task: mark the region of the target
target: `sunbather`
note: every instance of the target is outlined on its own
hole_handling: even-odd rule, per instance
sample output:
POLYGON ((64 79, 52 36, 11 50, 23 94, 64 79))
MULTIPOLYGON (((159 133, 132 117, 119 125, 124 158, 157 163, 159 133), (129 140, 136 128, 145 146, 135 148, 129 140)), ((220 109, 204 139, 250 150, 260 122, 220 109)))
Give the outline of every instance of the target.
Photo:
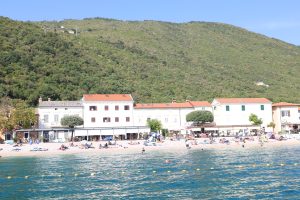
POLYGON ((65 150, 69 148, 63 144, 62 144, 60 148, 58 149, 61 150, 65 150))

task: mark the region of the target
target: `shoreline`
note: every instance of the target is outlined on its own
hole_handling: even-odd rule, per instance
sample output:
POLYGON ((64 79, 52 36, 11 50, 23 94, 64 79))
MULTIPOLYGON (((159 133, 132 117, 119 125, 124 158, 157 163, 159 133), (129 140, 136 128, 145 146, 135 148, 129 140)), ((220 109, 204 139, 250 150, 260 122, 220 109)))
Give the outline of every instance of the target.
POLYGON ((82 147, 82 143, 78 142, 74 142, 75 147, 70 147, 69 143, 44 143, 29 145, 31 144, 26 144, 17 147, 13 147, 13 145, 5 144, 0 144, 0 154, 1 158, 14 157, 35 157, 59 155, 69 155, 92 154, 100 154, 108 155, 128 153, 142 153, 142 149, 144 148, 145 152, 160 151, 172 151, 195 150, 218 150, 262 148, 263 147, 273 148, 277 148, 287 146, 287 147, 296 146, 300 146, 300 140, 294 139, 290 139, 282 141, 272 140, 268 140, 268 142, 264 142, 262 147, 260 143, 256 138, 254 141, 238 142, 231 140, 229 144, 216 143, 210 144, 204 144, 203 141, 208 138, 201 138, 196 140, 191 140, 196 142, 191 144, 189 149, 187 149, 186 144, 184 140, 174 141, 167 140, 161 143, 157 143, 156 142, 157 146, 144 146, 144 141, 134 141, 134 144, 132 144, 128 141, 117 141, 117 145, 110 145, 106 148, 99 149, 100 143, 103 147, 106 142, 92 142, 92 146, 95 148, 82 149, 79 147, 82 147), (37 148, 48 149, 47 151, 30 151, 37 148), (59 150, 62 144, 69 148, 65 150, 59 150))

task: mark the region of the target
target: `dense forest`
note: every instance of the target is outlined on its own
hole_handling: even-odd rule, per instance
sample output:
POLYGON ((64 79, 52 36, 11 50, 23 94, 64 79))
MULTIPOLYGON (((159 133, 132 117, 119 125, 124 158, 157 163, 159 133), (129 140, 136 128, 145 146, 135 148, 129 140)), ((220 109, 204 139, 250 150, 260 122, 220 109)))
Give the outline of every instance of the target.
POLYGON ((0 16, 0 97, 6 97, 25 100, 32 105, 36 105, 39 96, 56 100, 79 100, 84 93, 132 93, 136 102, 170 102, 173 98, 178 101, 191 100, 211 100, 215 97, 263 97, 270 98, 273 102, 282 101, 300 103, 300 48, 287 43, 226 24, 202 22, 172 23, 153 21, 122 21, 98 18, 79 20, 67 20, 56 22, 25 22, 15 21, 0 16))

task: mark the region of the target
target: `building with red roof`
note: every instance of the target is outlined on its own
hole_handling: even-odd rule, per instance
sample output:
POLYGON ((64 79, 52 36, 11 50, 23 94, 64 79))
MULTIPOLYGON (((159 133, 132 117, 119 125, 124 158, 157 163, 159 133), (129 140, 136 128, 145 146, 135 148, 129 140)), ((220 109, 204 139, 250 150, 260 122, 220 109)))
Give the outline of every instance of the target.
POLYGON ((299 132, 300 126, 300 119, 299 104, 290 103, 284 102, 278 102, 280 103, 275 103, 272 105, 273 117, 273 121, 275 124, 275 129, 274 127, 275 132, 283 132, 287 133, 294 132, 299 132))
POLYGON ((266 131, 270 131, 267 125, 272 121, 272 103, 269 99, 265 98, 217 98, 213 100, 212 105, 215 122, 217 127, 228 127, 227 130, 223 128, 224 131, 232 133, 233 132, 235 134, 239 132, 248 133, 253 129, 259 129, 264 127, 266 131), (261 126, 253 125, 249 120, 249 116, 254 113, 257 117, 262 119, 263 123, 261 126))
POLYGON ((172 132, 186 134, 186 128, 190 125, 186 121, 186 115, 194 111, 199 110, 203 110, 212 111, 211 104, 206 101, 196 101, 176 102, 174 101, 170 103, 159 103, 137 104, 135 105, 134 110, 135 123, 140 126, 147 123, 148 120, 153 119, 157 119, 161 121, 164 129, 167 129, 172 132))

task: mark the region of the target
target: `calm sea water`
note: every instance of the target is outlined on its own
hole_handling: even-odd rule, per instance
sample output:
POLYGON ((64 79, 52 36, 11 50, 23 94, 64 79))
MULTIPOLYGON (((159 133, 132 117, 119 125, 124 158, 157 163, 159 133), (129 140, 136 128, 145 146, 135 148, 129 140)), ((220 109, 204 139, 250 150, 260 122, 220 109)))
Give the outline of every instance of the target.
POLYGON ((218 150, 184 150, 180 152, 163 152, 155 151, 142 154, 127 154, 103 155, 99 149, 99 154, 53 156, 49 157, 0 158, 0 199, 132 199, 300 199, 300 147, 269 148, 263 147, 258 149, 218 150))

